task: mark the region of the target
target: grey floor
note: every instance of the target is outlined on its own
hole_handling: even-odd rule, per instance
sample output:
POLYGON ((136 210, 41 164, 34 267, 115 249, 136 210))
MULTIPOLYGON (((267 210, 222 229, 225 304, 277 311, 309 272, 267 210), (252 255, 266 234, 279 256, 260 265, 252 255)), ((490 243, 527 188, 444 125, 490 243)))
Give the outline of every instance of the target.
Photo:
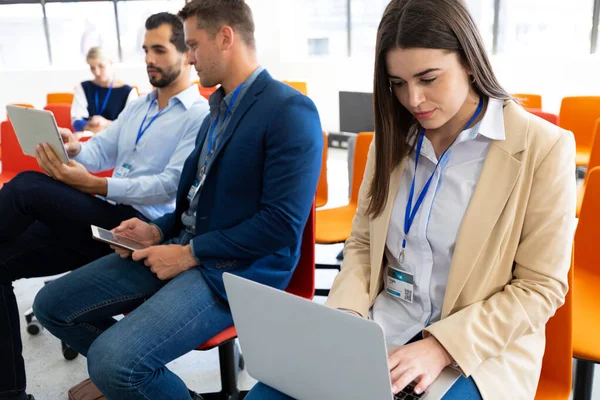
MULTIPOLYGON (((67 399, 67 390, 87 377, 85 359, 81 356, 70 362, 62 357, 58 340, 45 331, 36 336, 27 334, 23 320, 21 327, 23 341, 23 349, 28 379, 28 392, 34 394, 37 400, 52 400, 67 399)), ((217 349, 206 352, 192 352, 169 364, 168 367, 182 378, 191 389, 200 392, 211 392, 220 390, 218 359, 217 349)), ((330 148, 328 165, 329 199, 328 206, 338 206, 347 203, 348 189, 348 176, 345 150, 330 148)), ((43 285, 43 278, 18 280, 14 285, 19 307, 22 312, 30 308, 36 293, 43 285)), ((317 262, 335 262, 335 256, 341 249, 341 244, 331 246, 317 246, 317 262)), ((333 271, 317 271, 316 287, 330 287, 335 275, 333 271)), ((246 390, 252 387, 255 382, 246 372, 241 371, 239 387, 246 390)), ((595 387, 600 388, 600 371, 595 378, 595 387)), ((594 391, 593 400, 600 400, 600 389, 594 391)), ((324 298, 315 298, 316 302, 323 302, 324 298)))

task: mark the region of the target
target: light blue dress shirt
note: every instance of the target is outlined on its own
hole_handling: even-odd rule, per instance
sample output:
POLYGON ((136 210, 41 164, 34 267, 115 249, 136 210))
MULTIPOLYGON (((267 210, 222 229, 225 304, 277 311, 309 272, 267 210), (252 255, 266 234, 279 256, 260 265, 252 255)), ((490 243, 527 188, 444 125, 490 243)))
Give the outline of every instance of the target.
POLYGON ((156 90, 129 104, 119 117, 105 130, 92 137, 89 141, 82 144, 82 151, 74 158, 92 172, 96 172, 115 169, 112 177, 108 179, 107 199, 122 204, 129 205, 151 220, 157 219, 163 215, 174 211, 177 190, 184 162, 194 148, 196 138, 203 120, 209 113, 208 101, 200 96, 197 86, 193 85, 170 99, 167 106, 148 128, 136 145, 136 139, 143 120, 147 114, 144 128, 159 111, 156 90), (126 164, 131 167, 125 177, 116 177, 119 168, 126 164))

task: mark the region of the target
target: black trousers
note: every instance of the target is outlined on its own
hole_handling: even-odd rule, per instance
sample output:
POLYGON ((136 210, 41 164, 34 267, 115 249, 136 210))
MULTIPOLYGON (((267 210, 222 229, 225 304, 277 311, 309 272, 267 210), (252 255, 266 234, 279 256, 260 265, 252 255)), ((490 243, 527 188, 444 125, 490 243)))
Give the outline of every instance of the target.
POLYGON ((20 319, 12 282, 21 278, 48 276, 73 270, 112 252, 108 245, 92 239, 90 225, 96 225, 110 230, 125 220, 135 217, 146 220, 140 213, 130 206, 114 205, 61 183, 41 173, 28 171, 21 173, 0 189, 0 399, 18 399, 25 398, 26 381, 20 333, 20 319))

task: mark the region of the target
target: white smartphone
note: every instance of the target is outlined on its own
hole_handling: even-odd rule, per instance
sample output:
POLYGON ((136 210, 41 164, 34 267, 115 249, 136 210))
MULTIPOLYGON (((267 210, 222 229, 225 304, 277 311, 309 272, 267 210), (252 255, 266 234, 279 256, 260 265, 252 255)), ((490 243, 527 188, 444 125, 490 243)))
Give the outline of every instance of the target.
POLYGON ((121 235, 119 235, 105 229, 92 225, 91 224, 92 234, 94 239, 128 250, 133 251, 140 250, 149 247, 149 246, 134 240, 121 235))

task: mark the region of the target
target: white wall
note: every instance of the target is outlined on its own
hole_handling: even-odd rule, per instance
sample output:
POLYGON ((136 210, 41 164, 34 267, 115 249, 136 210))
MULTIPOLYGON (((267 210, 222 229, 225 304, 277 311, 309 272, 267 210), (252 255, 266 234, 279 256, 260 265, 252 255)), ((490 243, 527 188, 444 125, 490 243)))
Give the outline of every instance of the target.
MULTIPOLYGON (((493 57, 493 64, 499 79, 510 92, 521 92, 538 93, 543 96, 544 110, 551 112, 558 113, 562 97, 572 95, 600 95, 600 57, 585 56, 581 58, 550 56, 544 58, 502 57, 493 57)), ((339 131, 338 91, 342 90, 347 91, 372 91, 372 66, 371 60, 334 60, 297 63, 281 62, 271 54, 261 54, 261 60, 275 78, 281 79, 307 81, 309 96, 313 99, 319 110, 324 128, 330 131, 339 131)), ((0 70, 0 110, 4 110, 5 105, 12 102, 30 103, 40 108, 45 105, 45 96, 47 92, 71 91, 76 83, 89 78, 89 71, 83 67, 74 69, 16 70, 0 70)), ((141 90, 150 90, 143 63, 138 65, 117 65, 116 70, 119 78, 128 83, 138 85, 141 90)))

